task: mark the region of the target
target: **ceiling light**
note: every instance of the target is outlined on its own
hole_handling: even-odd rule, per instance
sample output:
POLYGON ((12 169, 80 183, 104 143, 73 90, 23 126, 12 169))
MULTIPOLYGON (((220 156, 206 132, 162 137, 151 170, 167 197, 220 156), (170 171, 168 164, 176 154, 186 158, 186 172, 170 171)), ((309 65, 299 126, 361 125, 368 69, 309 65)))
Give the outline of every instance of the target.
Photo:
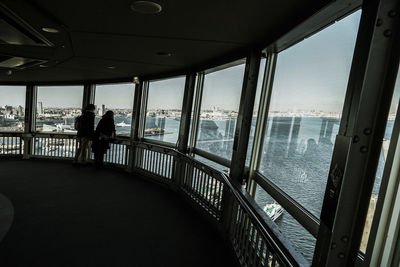
POLYGON ((117 67, 113 66, 107 66, 108 69, 115 69, 117 67))
POLYGON ((40 64, 39 67, 42 68, 46 68, 47 66, 43 64, 40 64))
POLYGON ((133 83, 136 84, 140 84, 140 82, 139 77, 135 76, 133 79, 133 83))
POLYGON ((168 52, 160 51, 161 52, 157 52, 156 55, 161 56, 168 57, 172 56, 172 54, 168 52))
POLYGON ((50 33, 59 33, 59 30, 55 28, 47 27, 42 27, 42 31, 50 33))
POLYGON ((133 3, 130 6, 133 11, 143 14, 156 14, 162 11, 162 6, 157 3, 149 1, 137 1, 133 3))

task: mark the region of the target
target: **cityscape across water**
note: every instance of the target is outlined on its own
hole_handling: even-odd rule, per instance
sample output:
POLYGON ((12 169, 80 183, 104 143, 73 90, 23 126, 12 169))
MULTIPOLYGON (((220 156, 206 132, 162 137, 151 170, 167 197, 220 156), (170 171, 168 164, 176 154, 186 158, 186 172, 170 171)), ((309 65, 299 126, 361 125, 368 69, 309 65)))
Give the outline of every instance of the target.
MULTIPOLYGON (((272 112, 268 120, 259 172, 272 181, 299 203, 313 214, 319 218, 335 140, 339 128, 340 118, 337 114, 323 114, 313 111, 305 112, 272 112)), ((232 155, 233 140, 236 123, 236 113, 232 111, 224 111, 206 110, 201 112, 196 148, 230 159, 232 155)), ((145 137, 171 143, 177 143, 181 115, 179 110, 150 110, 146 115, 145 137)), ((42 108, 39 104, 36 122, 36 129, 41 132, 62 133, 77 133, 73 128, 75 117, 81 113, 80 108, 42 108)), ((311 261, 316 239, 302 227, 288 212, 284 211, 282 215, 275 221, 283 233, 306 258, 311 261)), ((15 107, 5 106, 0 109, 0 131, 23 131, 24 111, 21 106, 15 107)), ((119 135, 130 136, 131 118, 132 111, 128 109, 114 109, 116 129, 119 135)), ((386 157, 384 148, 381 155, 373 191, 373 196, 378 194, 386 157)), ((262 208, 276 201, 261 188, 257 187, 255 199, 262 208)), ((390 141, 394 121, 392 113, 388 121, 384 140, 390 141)), ((250 153, 254 135, 257 117, 253 117, 249 148, 250 153)), ((103 105, 96 113, 96 125, 107 108, 103 105)), ((74 153, 63 148, 63 141, 56 144, 48 144, 55 149, 64 149, 64 153, 74 153)), ((16 144, 8 144, 0 140, 0 149, 13 149, 16 144)), ((225 172, 228 168, 215 164, 211 165, 225 172)), ((201 157, 196 158, 202 161, 201 157)))

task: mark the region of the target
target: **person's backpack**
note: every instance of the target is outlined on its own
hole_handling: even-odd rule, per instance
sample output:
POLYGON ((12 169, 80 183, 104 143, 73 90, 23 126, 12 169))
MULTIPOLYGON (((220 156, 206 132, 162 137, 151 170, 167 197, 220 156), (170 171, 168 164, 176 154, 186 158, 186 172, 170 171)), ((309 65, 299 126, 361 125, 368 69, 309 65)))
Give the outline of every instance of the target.
POLYGON ((75 118, 74 126, 75 130, 80 130, 82 125, 81 126, 82 122, 82 117, 81 115, 75 118))

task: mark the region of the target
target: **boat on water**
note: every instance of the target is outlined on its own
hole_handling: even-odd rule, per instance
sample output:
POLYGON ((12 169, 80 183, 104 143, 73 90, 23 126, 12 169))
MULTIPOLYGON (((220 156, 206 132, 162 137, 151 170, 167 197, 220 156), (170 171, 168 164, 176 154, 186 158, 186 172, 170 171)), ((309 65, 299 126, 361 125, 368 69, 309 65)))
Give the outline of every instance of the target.
POLYGON ((121 123, 116 123, 115 126, 118 127, 126 127, 131 126, 131 124, 127 124, 124 122, 119 122, 121 123))
POLYGON ((148 136, 163 135, 165 133, 164 129, 158 128, 147 128, 149 129, 145 129, 144 136, 148 136))
POLYGON ((269 203, 271 204, 266 204, 264 208, 263 209, 270 218, 274 221, 279 218, 282 214, 283 213, 283 209, 282 206, 276 203, 269 203))

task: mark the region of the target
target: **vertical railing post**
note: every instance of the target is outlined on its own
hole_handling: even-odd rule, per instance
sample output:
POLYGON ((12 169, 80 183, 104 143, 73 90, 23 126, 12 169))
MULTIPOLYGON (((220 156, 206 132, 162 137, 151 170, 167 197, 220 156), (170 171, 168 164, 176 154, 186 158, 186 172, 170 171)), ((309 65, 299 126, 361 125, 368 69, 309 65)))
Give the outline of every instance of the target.
POLYGON ((246 66, 243 80, 243 84, 238 115, 234 138, 233 151, 230 172, 230 178, 237 181, 241 184, 244 178, 245 166, 247 152, 252 119, 253 114, 253 110, 257 86, 261 56, 261 51, 258 50, 252 51, 246 60, 246 66))
MULTIPOLYGON (((242 184, 245 169, 245 164, 252 119, 254 102, 257 86, 257 82, 259 71, 261 56, 261 51, 256 50, 250 53, 246 60, 246 66, 243 81, 239 110, 235 132, 234 139, 232 161, 231 160, 230 178, 233 180, 242 184)), ((225 186, 224 187, 222 202, 222 230, 226 238, 230 239, 230 226, 235 209, 233 196, 229 189, 225 186)))
POLYGON ((223 187, 222 197, 222 201, 221 206, 222 210, 221 219, 221 229, 220 229, 225 239, 230 239, 230 234, 232 219, 234 212, 236 208, 233 196, 233 194, 230 189, 226 186, 223 187))
POLYGON ((354 266, 358 253, 378 163, 397 72, 399 64, 400 42, 399 26, 400 20, 398 13, 400 2, 396 0, 372 0, 363 2, 361 21, 357 38, 339 132, 335 143, 321 215, 321 220, 313 262, 313 266, 354 266))
MULTIPOLYGON (((180 153, 186 154, 188 146, 189 136, 191 117, 193 103, 194 93, 196 79, 196 75, 197 74, 194 73, 186 75, 183 101, 180 122, 179 134, 178 139, 177 148, 180 153)), ((176 157, 174 159, 174 175, 173 180, 176 188, 180 188, 182 181, 184 173, 185 164, 176 157)))
POLYGON ((137 156, 138 156, 136 152, 137 151, 133 143, 139 141, 139 136, 141 109, 142 98, 143 84, 143 80, 139 83, 135 84, 134 100, 132 112, 131 131, 131 143, 129 153, 130 153, 129 158, 129 162, 127 163, 129 172, 132 172, 135 166, 134 165, 137 156))
POLYGON ((24 133, 23 137, 24 143, 24 149, 23 158, 28 160, 33 153, 33 139, 32 135, 35 130, 36 112, 37 87, 32 84, 28 84, 26 87, 25 111, 24 126, 24 133))

